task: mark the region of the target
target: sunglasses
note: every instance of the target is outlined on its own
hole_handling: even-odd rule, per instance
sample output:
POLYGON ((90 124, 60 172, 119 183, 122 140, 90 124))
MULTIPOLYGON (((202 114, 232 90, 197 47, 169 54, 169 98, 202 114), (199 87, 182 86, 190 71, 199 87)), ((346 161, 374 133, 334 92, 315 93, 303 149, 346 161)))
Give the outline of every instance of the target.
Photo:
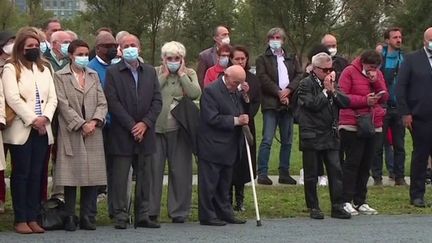
POLYGON ((330 73, 334 71, 334 70, 333 66, 332 68, 326 68, 316 67, 321 70, 325 73, 330 73))

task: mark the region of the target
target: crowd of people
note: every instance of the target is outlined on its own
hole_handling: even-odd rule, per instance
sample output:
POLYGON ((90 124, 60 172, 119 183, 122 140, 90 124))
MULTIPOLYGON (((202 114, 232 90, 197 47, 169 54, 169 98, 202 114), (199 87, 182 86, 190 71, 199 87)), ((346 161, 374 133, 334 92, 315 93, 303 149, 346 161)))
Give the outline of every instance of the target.
POLYGON ((41 205, 51 197, 64 202, 64 230, 96 230, 97 203, 99 196, 108 195, 108 213, 116 229, 127 229, 133 204, 134 227, 159 228, 165 163, 168 167, 167 212, 173 223, 185 223, 190 215, 192 194, 193 154, 197 156, 198 171, 199 219, 201 225, 222 226, 228 224, 242 224, 246 221, 236 217, 233 211, 244 211, 244 185, 250 181, 249 167, 251 163, 258 185, 272 185, 268 170, 272 144, 279 126, 279 184, 298 184, 290 172, 290 157, 293 140, 293 124, 298 123, 303 166, 299 183, 304 185, 306 206, 312 219, 324 219, 317 197, 317 184, 330 186, 331 217, 345 219, 360 214, 373 215, 379 213, 367 203, 367 184, 371 170, 375 185, 382 185, 383 152, 390 165, 389 172, 396 185, 407 185, 404 178, 405 151, 404 146, 405 127, 409 129, 413 138, 410 193, 411 205, 425 207, 424 195, 427 166, 432 147, 432 110, 428 91, 432 84, 432 27, 424 32, 424 47, 411 54, 402 52, 402 29, 390 27, 384 34, 384 42, 374 50, 366 50, 350 63, 338 53, 336 37, 327 33, 311 51, 307 68, 302 68, 296 55, 285 50, 287 36, 282 28, 272 28, 267 32, 267 48, 256 60, 256 74, 249 71, 250 55, 245 46, 231 44, 229 27, 220 25, 213 30, 214 45, 199 54, 197 71, 187 66, 185 45, 173 40, 162 45, 160 66, 154 67, 146 63, 140 55, 142 49, 139 37, 122 30, 114 36, 110 28, 100 28, 96 34, 95 45, 91 47, 73 32, 63 30, 59 20, 51 19, 41 28, 23 27, 16 33, 0 32, 0 141, 5 146, 0 146, 0 212, 4 212, 6 153, 11 153, 11 190, 15 232, 24 234, 45 232, 41 219, 41 205), (262 140, 258 146, 254 118, 260 107, 263 114, 262 140), (53 187, 48 193, 49 161, 52 161, 53 187), (76 211, 78 187, 80 196, 78 217, 76 211), (245 139, 244 131, 250 131, 250 139, 245 139), (132 192, 132 176, 135 181, 134 196, 132 192), (250 162, 247 153, 248 145, 251 151, 250 162))

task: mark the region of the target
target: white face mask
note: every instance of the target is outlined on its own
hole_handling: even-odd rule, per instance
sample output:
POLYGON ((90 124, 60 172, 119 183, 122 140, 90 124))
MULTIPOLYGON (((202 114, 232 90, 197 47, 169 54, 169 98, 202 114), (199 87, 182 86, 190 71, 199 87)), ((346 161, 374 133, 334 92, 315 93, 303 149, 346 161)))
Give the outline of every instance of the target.
POLYGON ((13 46, 14 48, 14 43, 9 43, 11 44, 8 44, 4 46, 3 47, 2 49, 4 53, 8 54, 6 55, 10 55, 12 54, 13 46))
POLYGON ((337 48, 328 48, 328 50, 330 53, 330 54, 332 57, 336 55, 337 53, 337 48))
POLYGON ((226 37, 222 39, 221 42, 223 44, 228 44, 226 45, 230 44, 230 38, 228 37, 226 37))

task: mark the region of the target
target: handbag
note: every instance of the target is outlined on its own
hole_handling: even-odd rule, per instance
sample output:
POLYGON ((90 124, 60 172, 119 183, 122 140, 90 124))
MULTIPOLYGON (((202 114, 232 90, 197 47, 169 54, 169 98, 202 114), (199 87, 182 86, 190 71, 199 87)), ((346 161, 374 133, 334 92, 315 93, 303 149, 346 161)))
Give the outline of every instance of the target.
POLYGON ((370 109, 370 112, 363 114, 359 114, 356 112, 357 135, 357 137, 364 138, 370 138, 374 136, 375 132, 374 119, 373 111, 374 110, 370 109))
POLYGON ((49 200, 45 202, 42 206, 41 214, 40 216, 41 226, 46 230, 59 230, 64 229, 64 222, 67 216, 64 207, 64 202, 58 199, 49 199, 49 200))

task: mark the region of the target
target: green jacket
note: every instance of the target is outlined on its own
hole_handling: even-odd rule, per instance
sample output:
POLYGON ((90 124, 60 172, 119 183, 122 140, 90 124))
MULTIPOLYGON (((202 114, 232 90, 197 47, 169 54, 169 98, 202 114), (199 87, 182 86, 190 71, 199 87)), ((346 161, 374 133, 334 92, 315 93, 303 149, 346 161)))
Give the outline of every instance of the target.
POLYGON ((193 100, 197 100, 201 96, 201 91, 196 72, 193 69, 187 68, 186 73, 183 77, 180 77, 176 74, 171 74, 167 77, 162 76, 162 66, 160 66, 155 68, 159 80, 163 104, 161 112, 156 122, 156 133, 163 133, 168 132, 167 127, 167 122, 168 114, 170 111, 170 106, 174 100, 178 101, 182 99, 183 96, 187 96, 193 100))

